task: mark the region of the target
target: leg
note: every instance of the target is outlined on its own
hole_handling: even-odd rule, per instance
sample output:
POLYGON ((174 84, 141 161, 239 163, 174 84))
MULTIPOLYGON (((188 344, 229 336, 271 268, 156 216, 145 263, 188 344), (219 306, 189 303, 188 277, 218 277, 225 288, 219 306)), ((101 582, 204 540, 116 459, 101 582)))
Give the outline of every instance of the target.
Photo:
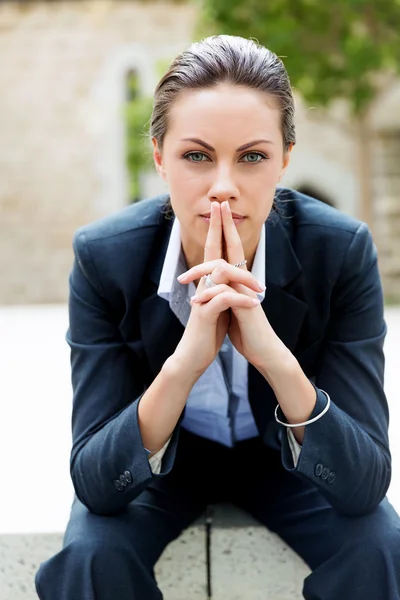
POLYGON ((242 486, 233 488, 234 501, 278 535, 301 556, 313 571, 304 581, 303 596, 308 600, 400 600, 400 519, 386 498, 373 512, 361 517, 349 517, 338 514, 323 497, 314 486, 285 471, 281 463, 280 454, 268 448, 259 441, 243 443, 236 453, 236 468, 245 475, 241 480, 242 486))
POLYGON ((128 600, 140 599, 159 600, 163 597, 154 578, 153 568, 167 544, 173 540, 203 512, 207 504, 218 497, 218 470, 211 467, 217 463, 220 452, 218 445, 181 430, 174 468, 168 476, 156 479, 122 512, 116 515, 104 517, 89 512, 78 500, 74 502, 62 549, 59 553, 41 565, 36 577, 37 592, 41 600, 128 600))

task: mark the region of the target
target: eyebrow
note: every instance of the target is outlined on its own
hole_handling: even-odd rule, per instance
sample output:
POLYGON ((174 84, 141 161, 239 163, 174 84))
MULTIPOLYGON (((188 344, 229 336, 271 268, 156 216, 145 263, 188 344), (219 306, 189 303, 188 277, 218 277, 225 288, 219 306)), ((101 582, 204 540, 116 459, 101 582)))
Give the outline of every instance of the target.
MULTIPOLYGON (((259 139, 245 144, 241 146, 237 149, 237 152, 240 152, 260 143, 275 144, 272 141, 263 139, 259 139)), ((199 139, 195 138, 185 138, 180 141, 188 141, 196 143, 204 147, 210 151, 215 153, 215 149, 211 146, 205 142, 199 139)))

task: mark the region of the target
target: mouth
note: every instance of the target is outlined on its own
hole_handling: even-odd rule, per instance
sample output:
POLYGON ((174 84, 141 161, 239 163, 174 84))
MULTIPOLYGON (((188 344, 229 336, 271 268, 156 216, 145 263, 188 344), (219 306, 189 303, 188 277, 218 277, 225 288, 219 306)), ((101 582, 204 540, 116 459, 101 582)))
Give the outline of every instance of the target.
MULTIPOLYGON (((237 213, 233 212, 232 213, 232 217, 235 224, 238 224, 242 222, 246 219, 246 217, 237 213)), ((210 212, 209 212, 201 215, 200 215, 206 222, 210 222, 210 212)))

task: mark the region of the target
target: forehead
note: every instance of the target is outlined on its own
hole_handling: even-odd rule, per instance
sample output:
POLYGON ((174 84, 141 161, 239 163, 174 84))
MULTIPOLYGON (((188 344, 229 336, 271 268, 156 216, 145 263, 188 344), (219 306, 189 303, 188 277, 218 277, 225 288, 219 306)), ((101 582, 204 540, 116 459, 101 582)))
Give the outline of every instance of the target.
POLYGON ((262 134, 281 137, 279 109, 275 107, 271 97, 261 91, 231 84, 219 84, 214 87, 182 91, 172 105, 169 114, 169 125, 168 132, 171 136, 185 134, 190 130, 191 133, 210 137, 219 134, 232 136, 236 133, 243 135, 257 135, 262 134))

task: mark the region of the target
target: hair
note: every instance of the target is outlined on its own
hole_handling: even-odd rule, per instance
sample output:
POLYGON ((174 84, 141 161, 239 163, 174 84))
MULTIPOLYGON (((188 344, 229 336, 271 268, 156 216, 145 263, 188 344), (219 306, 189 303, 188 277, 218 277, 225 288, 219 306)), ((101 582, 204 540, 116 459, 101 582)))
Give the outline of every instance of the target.
POLYGON ((264 92, 273 107, 280 111, 280 123, 284 148, 287 152, 290 145, 295 143, 294 102, 289 78, 283 62, 276 54, 254 41, 237 36, 223 35, 215 35, 194 43, 174 59, 167 72, 159 82, 155 90, 149 134, 157 140, 160 151, 162 151, 164 139, 168 129, 170 109, 180 93, 189 90, 213 87, 221 83, 226 83, 243 86, 264 92))

